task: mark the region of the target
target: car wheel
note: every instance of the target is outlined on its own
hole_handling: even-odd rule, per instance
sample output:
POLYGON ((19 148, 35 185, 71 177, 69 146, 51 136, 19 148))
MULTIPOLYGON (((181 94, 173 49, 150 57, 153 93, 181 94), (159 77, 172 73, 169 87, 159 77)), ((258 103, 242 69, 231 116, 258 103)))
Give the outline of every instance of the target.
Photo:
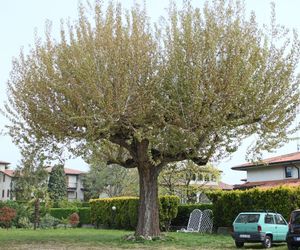
POLYGON ((298 250, 298 247, 294 246, 290 244, 287 244, 288 248, 288 250, 298 250))
POLYGON ((264 248, 271 248, 272 245, 272 241, 270 236, 266 236, 263 242, 264 243, 262 243, 264 248))
POLYGON ((235 241, 235 244, 237 248, 240 248, 244 246, 244 242, 235 241))

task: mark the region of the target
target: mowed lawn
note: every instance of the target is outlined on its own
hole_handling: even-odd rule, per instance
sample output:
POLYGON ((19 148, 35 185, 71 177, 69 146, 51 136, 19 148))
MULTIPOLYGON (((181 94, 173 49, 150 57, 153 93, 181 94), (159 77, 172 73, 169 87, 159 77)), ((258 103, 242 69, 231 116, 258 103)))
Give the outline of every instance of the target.
MULTIPOLYGON (((167 250, 182 249, 235 249, 234 242, 230 236, 214 235, 191 233, 174 233, 176 232, 167 233, 167 239, 164 241, 138 242, 130 242, 122 240, 122 236, 130 234, 132 232, 116 230, 103 230, 79 228, 77 229, 56 229, 40 230, 8 229, 10 230, 0 229, 0 249, 13 249, 44 250, 61 250, 66 249, 70 250, 97 249, 159 249, 167 250)), ((243 249, 264 249, 259 243, 257 244, 246 244, 243 249)), ((287 249, 286 244, 277 244, 272 248, 275 250, 287 249)))

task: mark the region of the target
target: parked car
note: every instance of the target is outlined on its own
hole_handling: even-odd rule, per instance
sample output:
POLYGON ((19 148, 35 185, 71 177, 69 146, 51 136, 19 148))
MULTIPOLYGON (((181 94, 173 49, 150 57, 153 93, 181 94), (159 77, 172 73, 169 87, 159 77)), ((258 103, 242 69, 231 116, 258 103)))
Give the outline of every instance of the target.
POLYGON ((270 248, 273 242, 282 242, 286 241, 286 237, 288 230, 288 224, 281 214, 276 213, 268 212, 244 212, 239 214, 236 218, 233 223, 233 232, 232 236, 235 241, 235 244, 237 248, 243 247, 245 242, 261 242, 265 248, 270 248))
POLYGON ((289 222, 289 228, 286 239, 288 248, 289 250, 296 249, 300 246, 300 209, 293 211, 291 214, 289 222))

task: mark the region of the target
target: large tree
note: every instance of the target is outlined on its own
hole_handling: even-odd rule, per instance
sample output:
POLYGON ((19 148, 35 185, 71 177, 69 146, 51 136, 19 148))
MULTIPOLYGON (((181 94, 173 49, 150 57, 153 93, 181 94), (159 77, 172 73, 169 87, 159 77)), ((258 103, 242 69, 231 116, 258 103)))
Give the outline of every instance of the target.
POLYGON ((252 150, 257 151, 269 149, 287 141, 288 135, 287 130, 295 117, 295 109, 298 103, 297 82, 294 73, 299 59, 299 42, 296 36, 290 41, 284 28, 275 24, 274 14, 269 29, 259 28, 253 14, 247 19, 242 2, 217 0, 210 3, 206 2, 202 10, 192 7, 190 1, 185 1, 181 10, 171 3, 167 16, 155 25, 151 25, 145 10, 137 5, 124 14, 119 4, 110 3, 105 12, 99 1, 87 12, 82 4, 79 8, 79 19, 73 23, 68 23, 67 28, 62 27, 60 40, 54 40, 47 25, 45 42, 37 38, 35 45, 27 56, 22 53, 13 63, 8 92, 10 102, 6 107, 12 122, 10 130, 16 141, 21 142, 20 137, 31 138, 45 148, 54 145, 51 149, 67 146, 80 156, 86 143, 99 143, 103 141, 110 147, 123 150, 126 157, 112 159, 108 161, 129 168, 137 168, 139 174, 140 194, 138 223, 135 234, 148 237, 160 235, 159 225, 157 180, 160 172, 168 163, 189 159, 200 165, 206 164, 211 157, 220 157, 236 150, 244 138, 256 134, 257 141, 252 150), (86 13, 93 13, 92 17, 86 13))

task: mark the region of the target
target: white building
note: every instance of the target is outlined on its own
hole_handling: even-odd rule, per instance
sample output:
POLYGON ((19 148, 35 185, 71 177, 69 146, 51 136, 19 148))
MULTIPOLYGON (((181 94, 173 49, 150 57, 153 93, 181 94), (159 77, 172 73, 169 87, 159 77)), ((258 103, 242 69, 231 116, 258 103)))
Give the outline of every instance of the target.
MULTIPOLYGON (((64 168, 65 174, 66 174, 67 188, 67 196, 68 200, 72 201, 73 200, 84 200, 83 180, 83 176, 84 172, 77 170, 68 168, 64 168)), ((0 161, 0 201, 2 201, 14 199, 11 192, 14 178, 14 171, 10 169, 9 168, 10 163, 6 162, 0 161)), ((50 167, 46 169, 49 173, 51 172, 51 168, 50 167)))
POLYGON ((0 200, 4 200, 3 201, 12 199, 11 192, 12 186, 13 172, 14 174, 13 170, 10 170, 8 166, 10 163, 2 161, 0 161, 0 200))
POLYGON ((231 168, 234 170, 247 172, 247 179, 243 180, 245 183, 239 185, 235 185, 235 189, 245 189, 255 187, 269 187, 281 185, 298 186, 300 185, 300 152, 294 153, 268 158, 256 163, 248 163, 233 167, 231 168))

